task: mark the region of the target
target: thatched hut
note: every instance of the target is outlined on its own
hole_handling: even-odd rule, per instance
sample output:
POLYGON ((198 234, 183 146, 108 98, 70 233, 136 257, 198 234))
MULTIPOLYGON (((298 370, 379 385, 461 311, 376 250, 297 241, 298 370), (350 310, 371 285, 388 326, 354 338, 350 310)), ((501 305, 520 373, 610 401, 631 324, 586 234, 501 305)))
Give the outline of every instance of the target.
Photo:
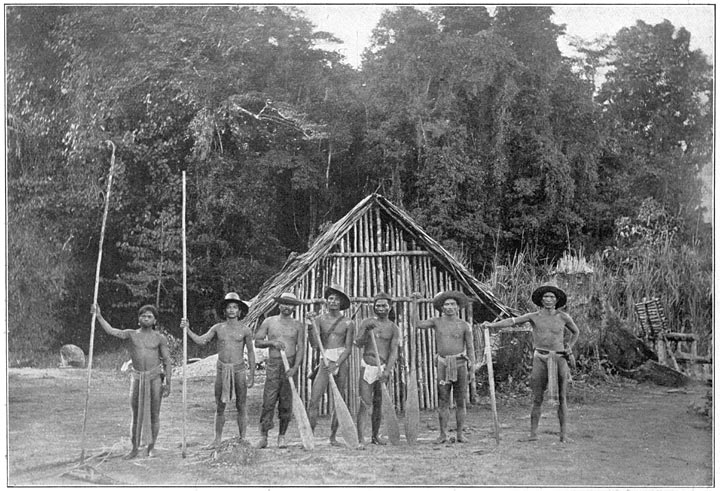
MULTIPOLYGON (((415 330, 410 321, 411 294, 416 291, 422 294, 418 307, 420 318, 425 319, 438 315, 430 301, 437 293, 447 290, 461 290, 475 301, 472 308, 464 309, 460 316, 470 323, 511 315, 511 310, 500 303, 486 286, 480 282, 457 260, 435 240, 423 231, 407 213, 380 195, 372 194, 357 204, 354 208, 317 238, 307 252, 289 259, 280 272, 266 282, 256 297, 246 319, 256 329, 262 319, 275 313, 273 298, 286 291, 293 292, 304 303, 296 311, 297 318, 301 320, 309 310, 318 310, 323 303, 322 295, 325 287, 334 284, 342 286, 353 303, 345 314, 349 316, 355 315, 356 325, 372 314, 372 297, 380 290, 392 295, 394 316, 402 334, 400 358, 389 388, 398 409, 403 410, 407 353, 411 348, 418 375, 420 408, 431 409, 437 406, 434 332, 415 330)), ((307 374, 318 357, 308 346, 300 377, 299 392, 306 401, 310 391, 307 374)), ((359 378, 360 353, 356 347, 350 359, 351 381, 359 378)), ((359 403, 356 384, 350 384, 349 408, 355 413, 359 403)))

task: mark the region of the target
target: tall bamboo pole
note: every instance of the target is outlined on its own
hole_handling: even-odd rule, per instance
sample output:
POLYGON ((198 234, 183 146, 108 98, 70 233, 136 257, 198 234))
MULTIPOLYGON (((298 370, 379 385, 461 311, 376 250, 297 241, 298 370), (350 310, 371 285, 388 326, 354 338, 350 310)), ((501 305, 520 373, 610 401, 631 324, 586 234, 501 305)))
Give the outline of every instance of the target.
MULTIPOLYGON (((183 304, 183 319, 187 319, 187 259, 186 236, 186 172, 182 171, 182 243, 183 265, 183 294, 182 298, 183 304)), ((183 369, 182 392, 182 404, 183 408, 182 421, 182 457, 186 458, 186 424, 187 402, 187 379, 186 375, 187 361, 187 329, 183 329, 183 369)))
POLYGON ((109 205, 112 182, 115 165, 115 144, 111 141, 106 142, 112 147, 111 162, 108 178, 100 236, 98 258, 96 266, 96 270, 93 299, 93 311, 91 321, 91 328, 88 358, 87 375, 86 394, 83 417, 80 462, 84 462, 85 455, 86 427, 89 403, 91 376, 94 346, 94 334, 97 314, 94 306, 97 304, 104 238, 109 205))

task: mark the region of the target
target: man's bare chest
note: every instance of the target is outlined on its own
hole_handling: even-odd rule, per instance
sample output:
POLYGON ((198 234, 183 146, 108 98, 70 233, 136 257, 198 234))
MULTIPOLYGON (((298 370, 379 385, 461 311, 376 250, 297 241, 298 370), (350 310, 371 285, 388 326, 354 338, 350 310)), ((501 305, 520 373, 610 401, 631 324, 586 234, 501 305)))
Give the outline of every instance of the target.
POLYGON ((245 328, 239 327, 234 327, 226 326, 218 330, 218 340, 222 343, 235 344, 244 342, 245 339, 248 333, 245 328))
POLYGON ((158 350, 160 342, 158 336, 153 333, 147 333, 137 332, 131 335, 131 341, 134 346, 138 349, 149 350, 158 350))

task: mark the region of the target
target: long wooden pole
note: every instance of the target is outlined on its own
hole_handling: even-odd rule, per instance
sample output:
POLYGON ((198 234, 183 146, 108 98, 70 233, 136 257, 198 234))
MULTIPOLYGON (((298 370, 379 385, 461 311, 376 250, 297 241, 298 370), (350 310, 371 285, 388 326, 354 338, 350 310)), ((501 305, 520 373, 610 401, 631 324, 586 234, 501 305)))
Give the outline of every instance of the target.
MULTIPOLYGON (((183 265, 183 318, 187 320, 187 262, 186 239, 186 172, 182 171, 182 243, 183 265)), ((183 329, 183 359, 182 382, 182 404, 183 408, 182 427, 182 457, 186 458, 186 430, 187 386, 186 372, 187 364, 187 329, 183 329)))
POLYGON ((97 314, 94 306, 97 305, 104 238, 109 207, 110 196, 115 163, 115 144, 111 141, 106 141, 112 148, 111 161, 106 191, 104 209, 101 228, 98 257, 96 268, 93 299, 93 311, 91 321, 91 328, 88 358, 87 374, 86 395, 84 409, 82 430, 80 463, 84 462, 85 455, 86 427, 89 403, 91 375, 94 345, 94 334, 97 314))

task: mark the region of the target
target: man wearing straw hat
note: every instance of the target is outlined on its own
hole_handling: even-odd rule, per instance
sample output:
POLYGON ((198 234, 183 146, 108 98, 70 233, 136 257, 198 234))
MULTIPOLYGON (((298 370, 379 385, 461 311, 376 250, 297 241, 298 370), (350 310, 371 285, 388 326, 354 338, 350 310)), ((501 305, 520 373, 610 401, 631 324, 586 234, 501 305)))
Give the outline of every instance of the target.
POLYGON ((363 445, 363 425, 368 409, 372 406, 371 421, 371 443, 377 445, 384 445, 388 443, 380 438, 379 433, 382 420, 382 383, 389 381, 394 366, 397 360, 400 335, 400 331, 397 325, 389 319, 391 308, 391 297, 386 293, 380 292, 373 299, 373 308, 375 316, 364 320, 359 327, 359 332, 355 343, 358 347, 363 348, 359 384, 359 390, 361 399, 356 422, 359 443, 363 445), (375 352, 369 333, 372 329, 375 335, 378 353, 375 352))
POLYGON ((452 388, 455 404, 456 426, 456 443, 466 443, 467 439, 464 435, 464 427, 466 416, 466 398, 469 382, 474 383, 475 377, 474 370, 467 368, 475 365, 474 349, 471 329, 468 323, 459 317, 459 310, 466 307, 469 302, 468 296, 459 291, 445 291, 435 296, 432 301, 434 308, 442 314, 427 321, 419 321, 417 329, 435 329, 435 338, 437 358, 438 398, 438 411, 440 434, 434 443, 439 444, 448 442, 447 428, 449 419, 450 393, 452 388))
MULTIPOLYGON (((310 331, 317 325, 319 335, 329 363, 326 367, 320 359, 320 365, 314 372, 310 401, 308 407, 308 416, 311 427, 314 432, 318 419, 320 403, 329 383, 329 374, 333 375, 341 394, 346 398, 349 375, 349 364, 348 359, 351 353, 354 331, 354 324, 352 320, 344 316, 342 312, 350 307, 350 298, 336 285, 325 288, 324 295, 328 312, 318 316, 314 312, 307 313, 306 322, 310 331)), ((339 425, 335 412, 333 412, 329 441, 332 446, 340 446, 336 439, 337 432, 339 425)), ((319 350, 319 345, 311 331, 308 338, 313 349, 319 350)))
POLYGON ((138 312, 138 330, 113 328, 102 316, 99 305, 95 304, 92 309, 104 330, 113 336, 130 341, 129 345, 133 368, 132 372, 131 401, 132 418, 131 435, 132 451, 125 456, 127 460, 137 456, 141 440, 149 440, 147 447, 147 456, 152 457, 159 432, 161 399, 170 394, 170 381, 172 373, 172 365, 167 339, 154 329, 158 317, 158 310, 152 305, 143 305, 138 312))
POLYGON ((292 390, 289 379, 292 378, 297 386, 297 373, 304 357, 305 337, 305 331, 302 323, 293 318, 295 307, 301 303, 293 293, 283 293, 279 296, 274 298, 278 305, 280 314, 266 318, 255 333, 255 345, 260 348, 268 348, 268 357, 266 361, 266 378, 263 393, 263 400, 260 424, 261 438, 256 448, 266 448, 268 444, 268 432, 274 426, 273 417, 276 405, 278 406, 279 431, 278 438, 278 448, 286 448, 285 435, 292 417, 292 390), (284 349, 290 368, 286 372, 281 353, 284 349))
POLYGON ((564 442, 566 438, 567 387, 570 376, 568 364, 572 356, 572 348, 579 336, 579 330, 572 319, 567 313, 557 310, 565 306, 567 299, 565 292, 552 283, 546 283, 535 290, 531 296, 533 303, 541 308, 535 312, 493 323, 484 322, 485 327, 496 328, 508 327, 529 322, 532 326, 532 333, 534 350, 532 371, 530 377, 530 385, 533 395, 533 404, 531 412, 531 426, 530 435, 527 441, 537 441, 537 431, 540 418, 544 392, 548 387, 550 400, 559 406, 557 412, 560 425, 560 441, 564 442), (565 329, 569 329, 571 336, 567 345, 563 344, 565 329))
POLYGON ((234 393, 237 412, 237 421, 240 440, 244 440, 247 420, 246 409, 247 388, 254 385, 255 360, 252 330, 241 321, 249 312, 249 305, 241 299, 236 292, 228 292, 218 307, 218 312, 225 316, 225 321, 214 325, 204 334, 199 336, 192 332, 187 319, 181 319, 181 328, 186 330, 192 340, 203 346, 217 336, 218 359, 215 384, 214 388, 216 404, 215 421, 215 432, 214 441, 206 448, 218 448, 221 443, 224 424, 226 406, 232 399, 234 393), (247 350, 249 374, 247 373, 244 358, 244 350, 247 350))

